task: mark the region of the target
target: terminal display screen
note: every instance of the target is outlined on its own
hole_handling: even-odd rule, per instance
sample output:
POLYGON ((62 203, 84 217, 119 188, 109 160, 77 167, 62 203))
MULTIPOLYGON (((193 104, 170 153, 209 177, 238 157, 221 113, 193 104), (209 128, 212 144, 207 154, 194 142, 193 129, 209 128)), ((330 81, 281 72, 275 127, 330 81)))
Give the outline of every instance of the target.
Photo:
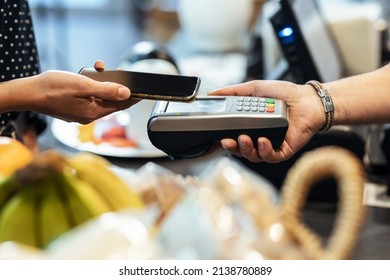
POLYGON ((168 107, 167 105, 166 113, 176 113, 174 112, 181 113, 218 113, 225 112, 226 99, 223 99, 219 98, 217 99, 206 99, 196 100, 192 102, 188 103, 178 102, 169 102, 168 107))

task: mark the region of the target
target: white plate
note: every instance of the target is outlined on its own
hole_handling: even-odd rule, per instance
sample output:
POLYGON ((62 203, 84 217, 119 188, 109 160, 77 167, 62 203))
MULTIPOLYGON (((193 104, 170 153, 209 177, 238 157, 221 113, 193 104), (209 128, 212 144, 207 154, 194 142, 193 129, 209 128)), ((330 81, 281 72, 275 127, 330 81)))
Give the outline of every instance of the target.
MULTIPOLYGON (((100 155, 117 157, 138 158, 145 158, 164 157, 166 154, 153 146, 148 137, 146 131, 147 119, 146 114, 140 111, 144 106, 136 104, 134 109, 128 109, 132 120, 135 121, 130 121, 129 130, 133 131, 134 137, 138 144, 138 147, 116 147, 108 143, 95 144, 91 142, 84 143, 79 140, 78 133, 80 124, 67 122, 57 119, 53 119, 51 126, 51 130, 55 138, 64 144, 72 148, 82 151, 89 151, 100 155)), ((139 103, 145 102, 143 100, 139 103)))

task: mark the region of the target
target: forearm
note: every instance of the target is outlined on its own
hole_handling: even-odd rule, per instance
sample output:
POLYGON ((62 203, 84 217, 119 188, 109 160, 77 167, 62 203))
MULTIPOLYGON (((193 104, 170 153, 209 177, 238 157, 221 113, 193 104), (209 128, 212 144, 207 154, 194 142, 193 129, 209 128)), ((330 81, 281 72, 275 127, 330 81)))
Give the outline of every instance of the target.
POLYGON ((8 112, 13 111, 29 111, 34 103, 35 77, 25 78, 17 79, 6 82, 0 83, 0 113, 8 112))
POLYGON ((375 71, 368 73, 343 79, 336 81, 324 84, 324 87, 328 89, 333 99, 335 106, 335 124, 357 124, 380 123, 390 123, 390 66, 388 65, 375 71))

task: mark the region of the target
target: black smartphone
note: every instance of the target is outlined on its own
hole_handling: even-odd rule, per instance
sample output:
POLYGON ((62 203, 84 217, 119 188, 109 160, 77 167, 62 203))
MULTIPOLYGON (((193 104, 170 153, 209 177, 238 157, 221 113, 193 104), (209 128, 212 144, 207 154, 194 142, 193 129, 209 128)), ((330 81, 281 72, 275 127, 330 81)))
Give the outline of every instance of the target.
POLYGON ((79 74, 86 76, 98 81, 106 81, 118 83, 128 87, 131 91, 131 97, 134 98, 171 101, 186 102, 190 102, 194 100, 198 92, 200 84, 200 78, 193 76, 172 75, 164 74, 150 73, 121 70, 108 70, 98 71, 94 68, 83 67, 79 72, 79 74))

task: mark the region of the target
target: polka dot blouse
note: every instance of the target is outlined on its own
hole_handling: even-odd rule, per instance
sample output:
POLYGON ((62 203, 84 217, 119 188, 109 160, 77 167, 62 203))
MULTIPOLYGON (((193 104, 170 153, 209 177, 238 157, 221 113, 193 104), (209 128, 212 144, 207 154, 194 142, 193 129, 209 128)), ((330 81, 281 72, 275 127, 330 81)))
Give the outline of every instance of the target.
MULTIPOLYGON (((0 82, 26 77, 38 74, 40 70, 38 55, 34 34, 31 15, 27 0, 2 0, 0 3, 0 82)), ((4 135, 13 137, 20 138, 25 126, 30 124, 35 126, 39 134, 45 128, 46 124, 43 116, 39 114, 31 112, 9 112, 0 114, 0 135, 4 135)))

